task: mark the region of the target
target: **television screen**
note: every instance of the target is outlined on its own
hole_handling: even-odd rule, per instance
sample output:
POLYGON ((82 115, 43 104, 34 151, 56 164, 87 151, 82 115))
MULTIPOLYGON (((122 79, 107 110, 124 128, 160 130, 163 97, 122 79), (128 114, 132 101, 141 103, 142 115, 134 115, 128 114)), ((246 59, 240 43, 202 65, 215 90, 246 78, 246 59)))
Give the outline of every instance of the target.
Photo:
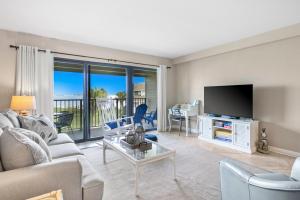
POLYGON ((214 86, 204 87, 204 112, 208 114, 220 115, 224 115, 234 117, 253 118, 253 85, 242 85, 220 86, 214 86))

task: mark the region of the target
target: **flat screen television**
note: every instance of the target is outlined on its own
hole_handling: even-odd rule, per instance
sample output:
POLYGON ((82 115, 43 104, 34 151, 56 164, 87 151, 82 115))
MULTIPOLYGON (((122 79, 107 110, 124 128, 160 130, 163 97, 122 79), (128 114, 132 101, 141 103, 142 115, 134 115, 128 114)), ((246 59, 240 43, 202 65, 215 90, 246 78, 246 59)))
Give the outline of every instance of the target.
POLYGON ((208 114, 217 115, 223 115, 232 117, 253 118, 253 87, 252 83, 247 85, 240 85, 218 86, 212 86, 204 87, 204 112, 208 114))

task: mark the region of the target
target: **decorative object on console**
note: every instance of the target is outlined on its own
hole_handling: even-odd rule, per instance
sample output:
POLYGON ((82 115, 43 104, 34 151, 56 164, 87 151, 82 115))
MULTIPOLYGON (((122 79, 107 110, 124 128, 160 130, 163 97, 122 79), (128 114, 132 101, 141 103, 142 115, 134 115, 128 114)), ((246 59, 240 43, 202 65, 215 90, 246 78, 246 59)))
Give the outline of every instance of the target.
POLYGON ((142 151, 148 150, 152 148, 152 143, 145 140, 145 132, 143 127, 142 126, 138 126, 134 131, 130 130, 126 135, 124 139, 121 139, 121 144, 122 144, 127 147, 133 149, 137 149, 137 148, 142 151))
POLYGON ((258 141, 257 150, 258 152, 266 154, 269 153, 269 146, 267 138, 266 128, 262 128, 259 143, 258 141))
POLYGON ((30 111, 34 111, 36 108, 36 103, 35 96, 12 96, 11 101, 11 106, 10 106, 12 110, 18 111, 20 115, 25 116, 27 116, 28 115, 30 111))

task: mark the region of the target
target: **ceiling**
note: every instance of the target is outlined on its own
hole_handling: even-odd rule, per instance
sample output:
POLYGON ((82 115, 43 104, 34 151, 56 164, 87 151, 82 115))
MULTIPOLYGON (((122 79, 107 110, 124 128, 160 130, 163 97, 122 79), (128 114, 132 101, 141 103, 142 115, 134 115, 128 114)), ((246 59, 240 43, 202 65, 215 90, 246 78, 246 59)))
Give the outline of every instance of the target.
POLYGON ((0 0, 0 29, 4 29, 29 33, 60 39, 84 43, 105 47, 171 58, 186 55, 201 50, 241 39, 261 33, 295 24, 300 22, 300 0, 0 0))

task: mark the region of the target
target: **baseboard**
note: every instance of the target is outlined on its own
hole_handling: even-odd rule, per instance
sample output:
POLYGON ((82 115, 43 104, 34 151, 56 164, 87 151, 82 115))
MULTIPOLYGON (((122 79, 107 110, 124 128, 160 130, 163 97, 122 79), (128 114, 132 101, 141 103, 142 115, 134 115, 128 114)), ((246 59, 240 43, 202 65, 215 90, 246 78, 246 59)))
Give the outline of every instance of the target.
MULTIPOLYGON (((277 147, 273 146, 269 146, 269 150, 272 152, 288 156, 293 157, 300 157, 300 152, 293 151, 277 147)), ((191 132, 194 133, 198 134, 198 130, 195 128, 191 128, 191 132)), ((175 128, 179 130, 179 125, 173 125, 172 128, 175 128)), ((183 131, 185 131, 185 127, 183 125, 182 130, 183 131)))
POLYGON ((272 146, 269 146, 269 150, 272 152, 277 153, 284 155, 290 156, 293 157, 300 157, 300 152, 297 152, 281 148, 272 146))

